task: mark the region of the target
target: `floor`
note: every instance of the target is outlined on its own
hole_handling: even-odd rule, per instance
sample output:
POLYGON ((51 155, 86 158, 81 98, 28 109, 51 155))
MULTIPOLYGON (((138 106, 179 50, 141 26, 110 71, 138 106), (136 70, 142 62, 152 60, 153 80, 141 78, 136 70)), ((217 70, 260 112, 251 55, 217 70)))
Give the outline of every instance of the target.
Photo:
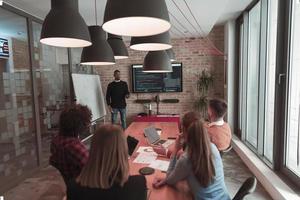
MULTIPOLYGON (((4 194, 4 199, 7 200, 62 200, 65 191, 65 187, 62 179, 57 171, 50 166, 41 170, 32 177, 27 179, 11 190, 4 194)), ((223 156, 224 164, 225 180, 229 192, 231 196, 234 196, 238 189, 246 178, 250 177, 252 175, 248 168, 244 164, 234 151, 232 151, 223 156)), ((256 190, 253 194, 246 197, 246 200, 267 200, 272 199, 263 188, 259 183, 256 190)))

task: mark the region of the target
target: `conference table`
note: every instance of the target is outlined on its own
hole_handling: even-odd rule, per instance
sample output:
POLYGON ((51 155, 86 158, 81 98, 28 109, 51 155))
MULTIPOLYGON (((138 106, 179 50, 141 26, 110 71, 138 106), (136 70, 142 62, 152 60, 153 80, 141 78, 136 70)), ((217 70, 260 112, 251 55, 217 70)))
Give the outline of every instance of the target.
MULTIPOLYGON (((161 139, 166 139, 169 137, 177 137, 179 133, 178 124, 175 122, 134 122, 125 130, 125 134, 134 137, 139 140, 138 146, 136 147, 135 151, 130 158, 129 162, 130 168, 130 175, 135 175, 139 174, 139 169, 149 165, 143 164, 137 164, 132 161, 137 157, 138 153, 136 152, 139 146, 149 146, 149 145, 145 137, 143 132, 146 127, 153 126, 162 130, 161 135, 161 139)), ((154 174, 148 175, 145 176, 147 181, 148 193, 148 199, 153 200, 189 200, 193 199, 189 189, 186 181, 181 181, 176 184, 176 186, 164 186, 158 189, 152 187, 152 182, 157 178, 162 178, 166 176, 166 173, 158 170, 155 170, 154 174)), ((164 157, 158 157, 159 160, 168 160, 168 158, 164 157)))

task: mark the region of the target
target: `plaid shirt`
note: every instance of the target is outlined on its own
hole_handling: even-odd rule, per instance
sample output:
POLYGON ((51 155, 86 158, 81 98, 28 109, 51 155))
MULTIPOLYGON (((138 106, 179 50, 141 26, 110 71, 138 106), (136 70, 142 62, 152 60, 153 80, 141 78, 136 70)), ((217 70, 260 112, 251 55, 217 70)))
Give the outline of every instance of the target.
POLYGON ((71 137, 67 137, 58 135, 53 138, 50 149, 51 151, 51 155, 49 161, 50 164, 59 170, 65 181, 69 181, 69 180, 77 177, 80 173, 82 168, 85 164, 87 162, 88 156, 88 151, 84 144, 81 142, 79 138, 71 137))

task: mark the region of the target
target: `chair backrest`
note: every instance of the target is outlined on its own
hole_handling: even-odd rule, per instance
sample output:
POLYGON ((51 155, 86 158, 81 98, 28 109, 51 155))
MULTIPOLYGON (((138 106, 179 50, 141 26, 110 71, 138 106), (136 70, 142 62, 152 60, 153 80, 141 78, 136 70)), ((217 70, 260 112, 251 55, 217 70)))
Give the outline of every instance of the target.
POLYGON ((249 194, 254 192, 256 188, 257 181, 255 177, 249 177, 243 184, 238 191, 234 197, 233 200, 243 200, 245 196, 249 194))

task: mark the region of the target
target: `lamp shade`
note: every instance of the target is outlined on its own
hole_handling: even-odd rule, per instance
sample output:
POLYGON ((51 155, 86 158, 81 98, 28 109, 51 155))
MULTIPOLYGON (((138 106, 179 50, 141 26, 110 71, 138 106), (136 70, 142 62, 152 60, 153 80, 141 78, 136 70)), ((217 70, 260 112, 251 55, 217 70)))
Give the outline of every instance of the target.
POLYGON ((131 39, 130 48, 135 50, 146 51, 155 51, 164 50, 172 48, 172 46, 170 43, 170 35, 168 31, 160 34, 150 36, 138 37, 132 37, 131 39))
POLYGON ((143 67, 143 72, 154 73, 165 73, 172 72, 172 67, 171 62, 166 51, 150 51, 145 57, 143 67))
POLYGON ((40 42, 48 45, 60 47, 85 47, 91 45, 91 39, 89 33, 88 28, 84 20, 79 13, 78 4, 78 0, 51 0, 51 9, 45 19, 43 23, 40 42))
POLYGON ((114 35, 112 34, 108 34, 108 37, 107 41, 111 47, 113 51, 115 59, 124 59, 128 58, 128 51, 125 45, 121 36, 114 35))
POLYGON ((167 49, 166 51, 169 57, 171 62, 172 62, 176 61, 175 57, 175 53, 174 53, 173 49, 167 49))
POLYGON ((101 26, 89 26, 88 28, 91 36, 92 42, 93 43, 91 46, 83 48, 82 54, 81 57, 81 64, 84 65, 111 65, 115 64, 114 54, 112 49, 106 40, 106 34, 103 30, 101 26))
POLYGON ((144 36, 153 35, 165 32, 170 29, 171 26, 168 12, 165 0, 107 0, 104 16, 104 20, 103 29, 107 32, 117 35, 126 36, 144 36))

